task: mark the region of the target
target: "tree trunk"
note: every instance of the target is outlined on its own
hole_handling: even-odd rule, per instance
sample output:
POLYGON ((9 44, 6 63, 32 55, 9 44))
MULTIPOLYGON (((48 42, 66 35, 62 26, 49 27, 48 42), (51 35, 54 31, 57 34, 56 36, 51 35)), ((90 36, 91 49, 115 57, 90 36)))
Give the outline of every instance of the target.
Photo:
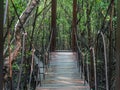
MULTIPOLYGON (((14 51, 12 52, 10 56, 11 58, 11 62, 12 64, 13 60, 15 60, 19 53, 21 46, 21 33, 23 29, 23 27, 26 22, 26 21, 30 15, 31 13, 37 5, 39 2, 39 0, 32 0, 32 2, 31 0, 29 4, 28 2, 28 4, 24 12, 23 12, 19 18, 21 20, 18 20, 15 26, 15 35, 16 43, 14 51)), ((8 67, 9 65, 9 57, 5 58, 4 66, 8 67)))
POLYGON ((52 39, 50 47, 51 51, 54 51, 56 47, 56 20, 57 14, 56 16, 57 4, 57 0, 52 0, 52 11, 51 9, 52 13, 51 11, 52 16, 51 23, 51 32, 53 29, 53 34, 52 32, 53 36, 52 34, 52 39))
POLYGON ((112 90, 111 86, 112 88, 112 75, 113 71, 112 66, 114 57, 113 59, 113 55, 112 48, 113 40, 112 42, 113 37, 112 39, 113 35, 112 32, 113 34, 113 21, 112 21, 114 13, 114 1, 111 6, 110 17, 110 21, 109 34, 109 73, 108 71, 109 75, 109 80, 108 78, 109 82, 109 90, 112 90))
POLYGON ((4 6, 3 1, 5 0, 0 0, 0 90, 3 90, 3 47, 4 49, 3 45, 4 47, 3 34, 3 21, 4 15, 3 17, 4 13, 4 11, 3 4, 4 6))
POLYGON ((117 51, 116 57, 116 61, 117 59, 116 64, 117 64, 116 67, 116 79, 115 90, 119 90, 120 88, 120 9, 119 11, 120 5, 120 0, 118 0, 117 3, 117 24, 116 37, 116 53, 117 51))
MULTIPOLYGON (((90 17, 92 6, 91 7, 89 1, 86 2, 87 7, 86 14, 87 20, 86 24, 87 22, 86 27, 87 25, 88 35, 88 42, 89 50, 91 47, 91 40, 92 42, 91 33, 91 18, 90 17)), ((94 69, 93 56, 92 50, 90 50, 90 89, 91 88, 94 90, 95 87, 94 82, 95 81, 94 78, 94 72, 95 74, 94 69)))
POLYGON ((76 39, 75 34, 77 30, 77 0, 73 0, 73 15, 72 28, 72 50, 75 51, 76 51, 76 39))

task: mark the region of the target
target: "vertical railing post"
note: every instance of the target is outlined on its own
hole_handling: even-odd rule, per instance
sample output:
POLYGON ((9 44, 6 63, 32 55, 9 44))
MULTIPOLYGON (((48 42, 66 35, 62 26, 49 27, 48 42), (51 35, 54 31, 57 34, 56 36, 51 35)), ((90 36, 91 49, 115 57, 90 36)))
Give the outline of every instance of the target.
POLYGON ((38 68, 38 77, 40 80, 40 86, 42 86, 42 84, 41 79, 42 81, 41 76, 41 68, 40 63, 41 55, 39 55, 38 68))
POLYGON ((80 68, 80 52, 78 50, 78 59, 79 71, 79 73, 81 69, 80 68))
POLYGON ((87 59, 86 57, 87 61, 86 59, 87 69, 87 75, 88 83, 90 83, 90 79, 89 75, 90 77, 89 70, 89 60, 87 55, 86 54, 87 59))
POLYGON ((104 34, 102 32, 100 33, 102 36, 104 48, 104 53, 105 65, 105 71, 106 83, 106 90, 109 90, 108 79, 108 71, 107 67, 108 69, 107 62, 107 58, 106 45, 104 34))
POLYGON ((92 50, 93 60, 94 68, 94 72, 95 84, 95 90, 97 90, 97 79, 96 70, 96 66, 95 55, 95 51, 93 47, 91 48, 92 50))
POLYGON ((45 57, 43 53, 42 57, 43 61, 43 79, 45 79, 45 57))
POLYGON ((85 61, 84 55, 83 53, 82 57, 83 55, 83 74, 84 86, 85 84, 85 63, 84 59, 85 61))

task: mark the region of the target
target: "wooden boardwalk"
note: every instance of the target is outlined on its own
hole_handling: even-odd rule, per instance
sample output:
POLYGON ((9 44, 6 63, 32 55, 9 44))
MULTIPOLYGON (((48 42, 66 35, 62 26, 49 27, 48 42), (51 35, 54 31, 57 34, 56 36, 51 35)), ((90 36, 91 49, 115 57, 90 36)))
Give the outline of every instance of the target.
POLYGON ((70 52, 53 52, 52 51, 51 56, 50 66, 47 73, 45 77, 45 80, 42 81, 42 85, 41 87, 37 87, 36 90, 90 90, 89 87, 89 85, 85 82, 84 81, 84 80, 80 78, 80 75, 77 65, 76 53, 70 52))

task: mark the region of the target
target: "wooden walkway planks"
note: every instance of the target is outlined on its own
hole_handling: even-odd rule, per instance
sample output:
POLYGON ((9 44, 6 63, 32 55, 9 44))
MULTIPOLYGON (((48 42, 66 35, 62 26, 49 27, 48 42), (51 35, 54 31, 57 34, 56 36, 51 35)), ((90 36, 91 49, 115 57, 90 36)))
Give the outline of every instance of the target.
POLYGON ((51 55, 50 66, 47 73, 45 77, 45 80, 42 81, 42 87, 37 87, 36 90, 90 90, 88 84, 85 83, 84 80, 83 81, 80 77, 80 74, 78 70, 77 64, 76 53, 72 52, 51 52, 51 55))
POLYGON ((35 90, 91 90, 87 88, 90 88, 86 86, 82 87, 84 86, 79 86, 81 87, 54 87, 50 88, 52 87, 45 88, 41 87, 37 87, 37 89, 35 90))

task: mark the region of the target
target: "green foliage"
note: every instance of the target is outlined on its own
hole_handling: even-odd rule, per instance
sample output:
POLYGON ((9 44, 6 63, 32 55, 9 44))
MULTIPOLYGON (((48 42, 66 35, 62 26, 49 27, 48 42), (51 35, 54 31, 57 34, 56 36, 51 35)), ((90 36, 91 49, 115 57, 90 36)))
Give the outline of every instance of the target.
POLYGON ((12 69, 16 71, 17 70, 18 72, 19 68, 19 67, 17 63, 13 63, 12 68, 12 69))
MULTIPOLYGON (((26 7, 27 6, 28 0, 23 1, 25 0, 14 0, 13 2, 17 10, 17 12, 19 15, 23 12, 26 7)), ((10 11, 11 15, 14 15, 15 13, 15 11, 12 4, 11 3, 10 1, 10 11)))
MULTIPOLYGON (((90 65, 91 60, 91 56, 89 48, 89 45, 93 46, 97 45, 93 42, 96 42, 96 37, 98 34, 98 30, 101 30, 101 28, 109 32, 109 26, 111 26, 107 24, 109 23, 111 18, 110 16, 110 12, 108 13, 104 24, 104 19, 106 15, 108 7, 110 3, 110 0, 78 0, 77 11, 78 11, 77 16, 77 17, 79 21, 77 25, 77 32, 79 45, 81 49, 82 53, 84 53, 85 54, 87 59, 88 59, 86 63, 90 65), (102 28, 103 23, 107 28, 102 28), (90 42, 89 44, 89 40, 90 38, 90 42), (90 37, 89 35, 90 33, 90 37)), ((29 74, 29 71, 27 71, 29 67, 31 64, 31 59, 29 59, 32 53, 29 48, 33 45, 35 49, 36 49, 43 53, 46 49, 49 44, 50 35, 51 25, 51 3, 50 6, 46 7, 50 2, 52 0, 40 0, 40 4, 38 5, 38 12, 36 11, 37 9, 37 8, 34 9, 30 16, 27 20, 24 26, 24 28, 28 35, 26 36, 25 45, 25 56, 27 64, 23 64, 23 74, 29 74), (37 16, 40 12, 42 13, 38 16, 36 18, 36 14, 37 12, 37 16), (36 21, 34 23, 35 17, 36 19, 36 21)), ((71 32, 72 28, 73 8, 73 0, 57 0, 57 48, 55 49, 71 49, 70 45, 71 43, 71 32)), ((30 0, 13 0, 14 3, 18 14, 20 16, 25 9, 27 5, 30 0)), ((11 31, 11 39, 13 38, 12 36, 14 32, 15 23, 16 24, 18 19, 16 15, 15 10, 10 1, 9 5, 10 4, 9 8, 10 14, 9 16, 11 21, 13 17, 15 18, 12 24, 10 29, 11 31)), ((15 62, 14 62, 12 66, 13 70, 17 70, 17 72, 20 68, 20 60, 15 62)), ((103 54, 99 54, 99 57, 102 57, 97 59, 98 66, 98 70, 99 70, 103 62, 103 54)), ((117 20, 116 13, 115 13, 112 19, 113 23, 113 27, 116 27, 116 18, 117 20)), ((15 48, 14 41, 10 46, 12 50, 15 48)), ((5 41, 5 47, 7 46, 8 41, 5 41)), ((22 53, 20 52, 19 58, 20 57, 22 53)), ((109 36, 109 33, 108 34, 105 36, 109 36)), ((22 34, 21 36, 21 41, 22 39, 22 34)), ((116 4, 116 0, 115 0, 115 4, 116 4)), ((100 46, 102 46, 101 44, 100 42, 100 46)), ((109 46, 108 43, 107 46, 109 46)), ((103 50, 99 51, 102 52, 102 51, 103 50)), ((115 8, 116 10, 116 5, 115 8)))

